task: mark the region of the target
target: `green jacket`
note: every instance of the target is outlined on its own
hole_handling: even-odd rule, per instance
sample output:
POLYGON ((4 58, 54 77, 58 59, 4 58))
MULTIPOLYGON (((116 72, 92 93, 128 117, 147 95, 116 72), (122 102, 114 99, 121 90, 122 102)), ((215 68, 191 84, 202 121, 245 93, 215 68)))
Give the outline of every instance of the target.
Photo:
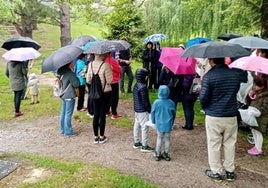
POLYGON ((10 80, 10 86, 13 91, 19 91, 25 89, 26 85, 26 80, 25 80, 27 76, 27 69, 23 62, 19 62, 11 61, 9 62, 7 62, 6 75, 10 80))

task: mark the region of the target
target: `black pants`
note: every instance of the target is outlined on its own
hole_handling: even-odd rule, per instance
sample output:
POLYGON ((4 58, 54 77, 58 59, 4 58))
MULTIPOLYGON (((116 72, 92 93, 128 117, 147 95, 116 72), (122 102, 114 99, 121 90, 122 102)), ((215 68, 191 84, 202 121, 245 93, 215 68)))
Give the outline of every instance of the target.
MULTIPOLYGON (((94 115, 94 109, 93 100, 88 97, 87 104, 87 108, 88 112, 90 115, 94 115)), ((90 90, 90 84, 87 84, 88 92, 89 94, 90 90)))
POLYGON ((119 83, 115 83, 111 84, 112 89, 111 96, 110 105, 107 111, 105 112, 109 112, 110 107, 111 107, 112 115, 116 115, 117 114, 117 110, 119 99, 119 83))
POLYGON ((81 110, 84 106, 84 102, 85 94, 86 86, 84 85, 80 85, 79 88, 79 93, 77 105, 77 110, 81 110))
POLYGON ((16 113, 20 112, 20 106, 23 95, 23 90, 19 90, 21 91, 14 91, 14 103, 15 111, 16 113))
POLYGON ((93 126, 94 135, 95 137, 100 136, 104 136, 105 132, 106 120, 106 114, 107 106, 109 106, 110 99, 111 95, 111 92, 105 92, 101 98, 93 100, 94 109, 93 126))

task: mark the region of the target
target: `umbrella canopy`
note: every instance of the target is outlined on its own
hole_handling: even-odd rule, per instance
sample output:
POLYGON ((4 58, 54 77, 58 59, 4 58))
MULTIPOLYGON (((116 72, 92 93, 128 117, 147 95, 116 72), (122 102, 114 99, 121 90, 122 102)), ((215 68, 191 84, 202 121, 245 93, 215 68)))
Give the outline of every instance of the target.
POLYGON ((190 39, 186 44, 186 48, 187 48, 193 45, 198 44, 199 44, 211 41, 211 39, 209 38, 195 37, 197 38, 190 39))
POLYGON ((233 43, 211 41, 211 42, 204 43, 192 46, 188 48, 183 52, 182 57, 190 57, 209 58, 214 58, 233 57, 239 57, 246 56, 250 55, 250 52, 245 49, 241 46, 237 44, 231 44, 233 43))
POLYGON ((257 49, 268 49, 268 41, 257 37, 249 36, 245 36, 247 37, 241 37, 229 40, 228 43, 238 44, 244 47, 244 48, 257 49))
POLYGON ((195 68, 196 66, 196 62, 195 58, 185 58, 181 57, 182 52, 185 51, 181 48, 177 48, 163 47, 162 50, 159 60, 162 63, 171 71, 175 74, 195 74, 196 72, 195 68))
POLYGON ((242 35, 231 33, 226 33, 228 34, 223 34, 217 37, 219 39, 221 39, 225 41, 229 41, 231 39, 235 38, 242 37, 242 35))
POLYGON ((28 37, 23 37, 19 36, 21 37, 14 37, 10 38, 7 40, 2 44, 2 48, 7 49, 5 50, 9 50, 13 48, 26 47, 31 47, 37 50, 40 49, 41 46, 37 42, 32 39, 28 37))
POLYGON ((46 57, 42 63, 42 73, 52 71, 54 71, 67 64, 71 62, 76 58, 83 53, 82 48, 73 45, 69 45, 58 49, 58 50, 55 51, 47 57, 46 57))
POLYGON ((252 57, 254 56, 245 56, 247 57, 243 57, 236 60, 229 65, 230 68, 238 68, 244 70, 252 71, 261 73, 268 74, 268 59, 258 56, 252 57))
POLYGON ((84 53, 99 54, 103 54, 118 50, 119 51, 128 49, 130 46, 130 45, 127 41, 119 40, 105 40, 103 41, 97 42, 97 43, 90 46, 84 51, 84 53))
POLYGON ((72 45, 81 46, 81 47, 85 45, 86 43, 91 42, 98 40, 95 36, 89 35, 83 35, 81 36, 80 36, 74 39, 69 43, 72 45))
POLYGON ((165 39, 168 37, 164 34, 153 34, 149 36, 144 39, 144 43, 151 42, 157 42, 165 39))
POLYGON ((9 61, 24 61, 38 58, 41 54, 38 51, 31 47, 23 47, 19 48, 13 48, 10 50, 6 52, 2 55, 3 58, 9 61))

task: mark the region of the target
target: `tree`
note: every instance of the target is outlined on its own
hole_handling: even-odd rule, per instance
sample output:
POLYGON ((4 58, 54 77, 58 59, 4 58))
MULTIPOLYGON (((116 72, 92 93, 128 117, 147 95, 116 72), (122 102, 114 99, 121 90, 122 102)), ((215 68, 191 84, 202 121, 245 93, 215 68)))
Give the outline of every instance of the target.
POLYGON ((137 47, 140 42, 140 38, 142 38, 144 34, 142 18, 141 17, 141 13, 135 0, 116 0, 110 2, 107 7, 110 7, 110 9, 104 16, 104 25, 107 26, 108 30, 107 32, 104 32, 104 37, 108 39, 119 39, 123 37, 127 37, 128 39, 132 44, 132 53, 137 55, 139 53, 140 49, 141 48, 137 47))
POLYGON ((60 39, 61 43, 61 46, 66 46, 71 40, 71 29, 70 16, 70 12, 69 5, 66 4, 66 0, 61 0, 60 9, 60 27, 61 35, 60 39))

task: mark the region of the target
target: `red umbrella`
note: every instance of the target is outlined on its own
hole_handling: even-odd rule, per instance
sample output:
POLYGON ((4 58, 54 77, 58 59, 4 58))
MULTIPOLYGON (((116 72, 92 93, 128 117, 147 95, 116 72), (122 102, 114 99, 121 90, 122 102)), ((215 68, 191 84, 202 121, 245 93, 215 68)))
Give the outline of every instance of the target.
POLYGON ((172 71, 175 74, 195 74, 196 72, 196 59, 194 58, 189 58, 181 57, 181 54, 184 50, 182 48, 178 48, 164 47, 162 50, 159 61, 172 71))

